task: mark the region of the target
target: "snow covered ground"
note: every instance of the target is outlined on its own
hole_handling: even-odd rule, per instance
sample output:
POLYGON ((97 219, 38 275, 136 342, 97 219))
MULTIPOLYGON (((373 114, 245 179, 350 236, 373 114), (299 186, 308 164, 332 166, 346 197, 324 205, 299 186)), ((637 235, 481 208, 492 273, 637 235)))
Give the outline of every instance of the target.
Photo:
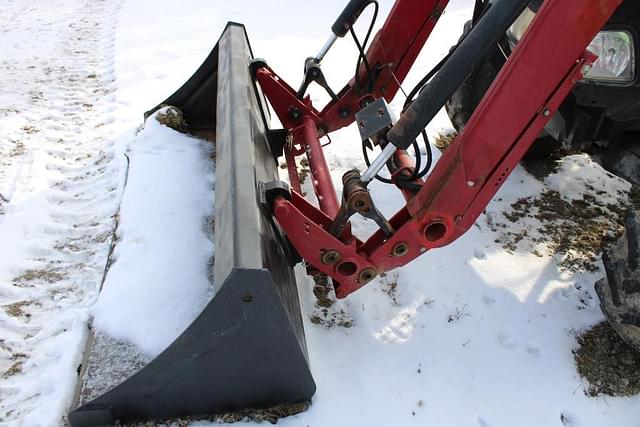
MULTIPOLYGON (((177 89, 204 59, 229 19, 246 24, 254 52, 292 84, 300 82, 303 59, 320 49, 344 1, 329 0, 316 7, 291 0, 248 2, 186 0, 181 2, 102 0, 53 0, 47 3, 0 0, 0 195, 0 400, 0 425, 59 425, 72 400, 90 315, 96 315, 96 326, 136 347, 145 357, 153 357, 185 327, 212 294, 207 278, 207 262, 213 251, 205 227, 213 205, 213 181, 209 145, 162 127, 152 119, 138 132, 143 113, 177 89), (100 299, 98 293, 118 219, 114 258, 100 299), (191 284, 176 292, 173 282, 191 284)), ((311 291, 314 283, 298 270, 299 283, 311 368, 319 389, 308 412, 278 421, 284 426, 515 426, 638 426, 640 418, 640 398, 589 398, 573 363, 574 333, 602 320, 592 287, 603 272, 572 273, 558 267, 558 259, 542 251, 537 256, 524 244, 506 252, 493 225, 518 199, 555 189, 568 199, 587 189, 627 192, 629 184, 611 177, 583 156, 574 156, 542 183, 518 167, 472 230, 452 246, 433 251, 400 270, 379 279, 333 307, 330 316, 351 327, 326 327, 311 291)), ((447 52, 470 14, 471 0, 454 0, 408 78, 407 89, 447 52)), ((350 127, 335 134, 327 156, 337 186, 345 169, 363 166, 356 129, 350 127)), ((340 87, 353 71, 355 51, 350 40, 340 40, 322 65, 332 87, 340 87)), ((376 184, 372 191, 384 214, 394 213, 402 201, 392 189, 376 184)), ((429 127, 430 136, 450 126, 443 113, 429 127)), ((370 233, 372 224, 359 220, 356 231, 370 233)), ((540 224, 528 219, 516 229, 535 229, 540 224)), ((381 17, 390 10, 391 1, 381 1, 381 17)), ((316 90, 313 101, 326 99, 316 90)))
POLYGON ((118 147, 117 127, 114 123, 114 90, 113 49, 119 2, 61 0, 49 2, 4 1, 0 3, 0 160, 0 294, 0 420, 3 425, 56 425, 70 404, 82 351, 87 334, 88 308, 97 297, 109 251, 126 165, 118 147))

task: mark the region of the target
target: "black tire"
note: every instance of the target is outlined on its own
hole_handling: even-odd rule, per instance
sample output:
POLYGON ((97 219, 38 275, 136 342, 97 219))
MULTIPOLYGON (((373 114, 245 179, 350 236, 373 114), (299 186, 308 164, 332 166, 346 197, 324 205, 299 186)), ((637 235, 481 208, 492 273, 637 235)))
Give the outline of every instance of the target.
MULTIPOLYGON (((500 64, 505 60, 502 53, 497 45, 478 67, 462 84, 445 104, 445 108, 452 123, 457 132, 461 132, 470 118, 499 72, 500 64)), ((541 135, 532 145, 524 157, 527 159, 544 158, 549 156, 561 146, 553 137, 546 135, 541 135)), ((471 29, 471 21, 465 22, 463 33, 460 39, 461 41, 471 29)), ((506 41, 500 42, 506 45, 506 41)))
POLYGON ((623 340, 627 342, 631 347, 640 352, 640 212, 632 211, 627 214, 625 218, 626 233, 614 244, 603 251, 603 262, 605 267, 606 277, 596 283, 596 289, 600 302, 600 306, 605 316, 613 328, 623 340))

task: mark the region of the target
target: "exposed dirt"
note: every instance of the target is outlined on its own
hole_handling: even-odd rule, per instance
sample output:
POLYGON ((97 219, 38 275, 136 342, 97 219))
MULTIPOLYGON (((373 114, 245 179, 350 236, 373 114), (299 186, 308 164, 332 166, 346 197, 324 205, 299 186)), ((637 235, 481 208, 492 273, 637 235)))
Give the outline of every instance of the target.
POLYGON ((327 276, 323 274, 314 275, 314 280, 315 284, 313 290, 316 300, 315 306, 310 319, 312 323, 329 328, 337 327, 350 328, 354 326, 354 322, 351 316, 342 308, 337 304, 335 293, 331 284, 327 276))
POLYGON ((13 279, 13 282, 18 286, 26 284, 30 282, 38 281, 40 282, 53 283, 58 282, 66 278, 66 274, 56 271, 53 269, 42 268, 44 269, 34 269, 28 270, 21 275, 13 279))
POLYGON ((587 382, 584 391, 586 395, 593 397, 600 395, 619 396, 630 396, 640 393, 640 354, 636 352, 624 342, 606 322, 603 322, 577 336, 578 348, 573 351, 578 372, 587 382))
POLYGON ((381 273, 380 276, 382 280, 382 291, 390 297, 393 306, 402 306, 398 300, 397 290, 398 286, 399 273, 395 270, 389 273, 381 273))
MULTIPOLYGON (((536 235, 530 235, 528 229, 513 231, 503 224, 491 224, 493 230, 501 232, 496 243, 502 243, 505 250, 513 252, 517 249, 518 243, 526 237, 534 243, 546 248, 548 255, 562 255, 558 266, 570 271, 598 271, 596 264, 603 245, 615 241, 623 232, 623 216, 628 204, 614 205, 601 205, 594 196, 584 194, 583 198, 569 201, 562 198, 557 191, 548 190, 536 198, 522 198, 511 205, 511 211, 503 214, 510 222, 515 223, 525 218, 533 218, 539 222, 536 235)), ((531 251, 541 257, 537 247, 531 251)))
MULTIPOLYGON (((502 212, 505 222, 493 215, 486 215, 487 225, 499 235, 495 242, 502 244, 506 251, 526 250, 540 257, 545 255, 556 256, 557 262, 560 268, 567 271, 597 271, 602 248, 616 240, 623 233, 623 220, 625 212, 630 208, 640 208, 640 190, 634 186, 629 193, 620 189, 613 191, 605 191, 601 188, 596 188, 588 182, 578 182, 585 189, 580 199, 567 199, 557 191, 548 189, 537 196, 522 198, 511 204, 511 209, 502 212)), ((563 154, 556 152, 545 158, 527 159, 521 162, 527 171, 543 183, 545 178, 556 173, 562 164, 563 154)))
POLYGON ((9 366, 2 374, 2 378, 6 379, 10 377, 21 373, 24 362, 27 357, 27 355, 23 353, 13 351, 4 339, 0 338, 0 352, 4 352, 8 356, 8 360, 11 364, 9 366))
MULTIPOLYGON (((22 372, 23 365, 24 361, 23 362, 24 357, 22 357, 15 361, 2 375, 5 379, 18 374, 22 372)), ((15 356, 14 355, 14 360, 15 360, 15 356)))
POLYGON ((281 405, 271 408, 259 410, 244 410, 237 413, 225 414, 215 418, 217 421, 221 421, 227 423, 232 423, 247 420, 257 422, 267 421, 272 424, 276 424, 279 418, 290 416, 306 411, 309 407, 309 403, 299 403, 301 404, 285 405, 281 405))
POLYGON ((4 310, 9 316, 16 317, 23 317, 21 316, 28 317, 32 315, 25 311, 25 308, 33 304, 33 302, 29 301, 20 301, 14 303, 2 306, 4 310))
POLYGON ((300 166, 298 169, 299 180, 301 185, 305 183, 306 179, 310 172, 310 166, 308 160, 305 158, 301 158, 300 162, 300 166))
POLYGON ((20 141, 11 141, 15 144, 11 150, 8 154, 9 157, 18 157, 24 155, 26 152, 26 147, 24 143, 20 141))
POLYGON ((316 299, 316 305, 320 307, 329 308, 333 306, 336 301, 335 295, 332 291, 332 287, 330 283, 327 276, 323 274, 319 274, 313 277, 315 283, 314 285, 313 292, 316 299))
POLYGON ((160 422, 134 423, 118 424, 123 427, 163 427, 168 425, 182 427, 186 427, 197 421, 212 421, 218 423, 234 423, 243 421, 247 421, 259 423, 265 421, 275 425, 280 418, 296 415, 305 411, 311 406, 309 402, 287 405, 279 405, 274 407, 263 409, 247 409, 237 412, 204 417, 189 417, 167 420, 160 422))
POLYGON ((552 174, 557 172, 560 166, 560 161, 563 155, 558 152, 553 152, 548 157, 542 158, 526 158, 521 161, 522 166, 532 175, 539 180, 542 180, 552 174))

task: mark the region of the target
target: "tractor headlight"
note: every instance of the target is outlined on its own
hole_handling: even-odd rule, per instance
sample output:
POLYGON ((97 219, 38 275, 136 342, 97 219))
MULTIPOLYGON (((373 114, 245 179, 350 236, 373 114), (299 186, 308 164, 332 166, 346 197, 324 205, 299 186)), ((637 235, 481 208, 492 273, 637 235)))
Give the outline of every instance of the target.
MULTIPOLYGON (((616 83, 631 83, 635 77, 635 59, 634 55, 635 49, 633 36, 629 31, 621 30, 606 30, 599 32, 587 48, 599 57, 591 69, 585 76, 585 80, 616 83)), ((535 12, 527 7, 507 31, 507 38, 512 50, 522 37, 535 16, 535 12)))
POLYGON ((599 33, 589 45, 588 50, 599 56, 592 68, 585 77, 586 79, 621 83, 628 83, 633 81, 635 76, 634 46, 632 34, 627 31, 617 30, 607 30, 599 33))

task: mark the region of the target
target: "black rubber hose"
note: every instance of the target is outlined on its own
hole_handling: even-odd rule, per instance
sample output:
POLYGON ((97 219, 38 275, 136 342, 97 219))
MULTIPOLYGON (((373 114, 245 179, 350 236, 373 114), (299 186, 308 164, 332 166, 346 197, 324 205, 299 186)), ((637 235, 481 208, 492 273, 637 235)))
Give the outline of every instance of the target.
POLYGON ((489 9, 449 58, 436 75, 425 86, 416 99, 405 111, 387 135, 388 140, 400 149, 407 149, 435 116, 445 103, 464 81, 485 59, 488 53, 503 35, 509 27, 531 0, 500 0, 489 9))
POLYGON ((359 79, 360 63, 364 63, 367 74, 367 93, 372 93, 374 83, 372 70, 368 61, 365 50, 374 27, 379 10, 379 6, 376 0, 370 0, 367 5, 372 4, 375 6, 369 27, 362 44, 361 45, 352 25, 349 29, 349 31, 359 52, 358 61, 357 59, 354 81, 354 87, 357 91, 361 91, 359 79))

